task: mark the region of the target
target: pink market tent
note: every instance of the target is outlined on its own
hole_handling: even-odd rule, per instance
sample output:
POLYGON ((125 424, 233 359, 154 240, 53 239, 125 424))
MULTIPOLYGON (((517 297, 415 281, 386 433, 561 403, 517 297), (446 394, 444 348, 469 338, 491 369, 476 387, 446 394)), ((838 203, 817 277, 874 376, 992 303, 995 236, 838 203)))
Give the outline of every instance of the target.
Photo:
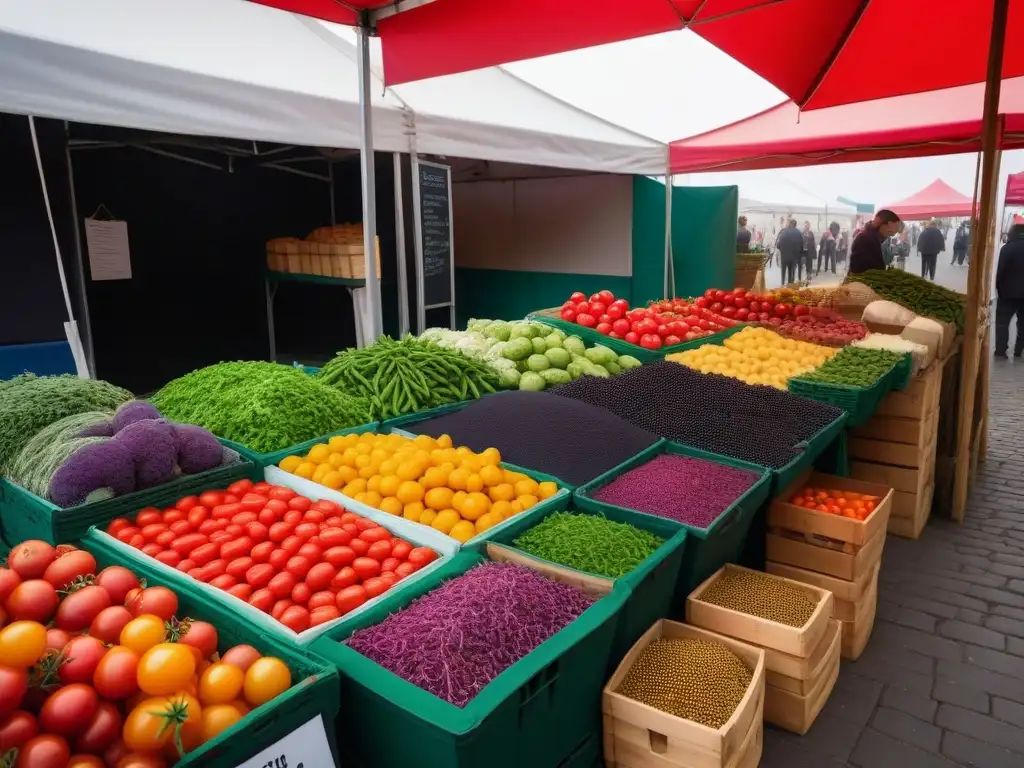
POLYGON ((1019 214, 1014 214, 1012 222, 1013 225, 1017 225, 1024 224, 1024 217, 1019 214))
POLYGON ((1024 206, 1024 172, 1010 175, 1008 179, 1005 200, 1005 205, 1012 206, 1024 206))
MULTIPOLYGON (((980 151, 984 83, 802 112, 791 100, 760 113, 709 132, 671 142, 669 151, 673 173, 753 170, 972 152, 980 151)), ((1003 80, 1000 101, 1002 149, 1024 149, 1024 76, 1003 80)), ((1024 197, 1024 177, 1020 191, 1024 197)))
POLYGON ((936 217, 971 216, 974 212, 975 206, 973 199, 957 191, 940 179, 937 179, 929 185, 915 194, 903 200, 882 207, 892 210, 904 220, 918 220, 936 217))

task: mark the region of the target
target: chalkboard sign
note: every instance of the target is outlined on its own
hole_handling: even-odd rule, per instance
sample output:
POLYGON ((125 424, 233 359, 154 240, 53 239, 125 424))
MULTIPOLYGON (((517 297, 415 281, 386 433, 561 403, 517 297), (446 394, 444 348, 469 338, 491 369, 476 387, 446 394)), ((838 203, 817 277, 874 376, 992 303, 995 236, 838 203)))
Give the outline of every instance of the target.
POLYGON ((417 211, 416 223, 418 252, 417 259, 419 314, 422 329, 422 320, 425 310, 454 305, 453 284, 453 248, 451 202, 451 180, 450 167, 432 163, 415 161, 415 199, 417 211))

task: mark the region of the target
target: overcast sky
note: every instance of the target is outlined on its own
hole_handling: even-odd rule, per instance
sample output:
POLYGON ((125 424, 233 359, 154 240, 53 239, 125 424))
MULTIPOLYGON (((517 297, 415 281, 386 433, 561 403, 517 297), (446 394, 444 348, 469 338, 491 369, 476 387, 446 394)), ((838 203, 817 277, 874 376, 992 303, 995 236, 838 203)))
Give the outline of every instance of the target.
MULTIPOLYGON (((785 97, 771 85, 692 32, 679 31, 507 65, 508 70, 564 100, 625 127, 663 141, 687 137, 744 118, 783 101, 785 97)), ((761 191, 781 176, 827 200, 840 195, 880 206, 903 199, 940 177, 966 195, 972 195, 977 155, 958 155, 942 157, 844 164, 790 170, 693 175, 692 184, 739 184, 742 196, 745 182, 761 191)), ((1024 152, 1004 153, 1001 176, 1024 170, 1024 152)), ((758 40, 751 44, 770 45, 770 40, 758 40)))

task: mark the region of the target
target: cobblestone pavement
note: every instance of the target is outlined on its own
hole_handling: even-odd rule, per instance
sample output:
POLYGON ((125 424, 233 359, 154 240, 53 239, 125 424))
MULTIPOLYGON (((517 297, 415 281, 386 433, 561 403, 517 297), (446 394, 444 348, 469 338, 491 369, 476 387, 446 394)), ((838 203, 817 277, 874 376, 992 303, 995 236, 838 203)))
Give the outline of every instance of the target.
POLYGON ((962 527, 948 520, 932 519, 918 542, 888 536, 880 576, 878 613, 871 640, 858 662, 843 661, 837 686, 812 729, 803 738, 772 728, 766 729, 762 768, 949 768, 1024 768, 1024 433, 1024 361, 995 361, 992 367, 988 461, 981 465, 962 527))

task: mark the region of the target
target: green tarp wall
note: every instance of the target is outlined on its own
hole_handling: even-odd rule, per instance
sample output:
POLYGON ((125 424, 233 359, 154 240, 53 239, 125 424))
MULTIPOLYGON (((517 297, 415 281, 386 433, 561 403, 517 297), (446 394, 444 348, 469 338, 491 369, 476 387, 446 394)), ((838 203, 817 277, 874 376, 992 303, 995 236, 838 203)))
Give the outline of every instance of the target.
POLYGON ((675 186, 672 191, 672 243, 675 292, 676 296, 696 296, 710 287, 732 288, 734 280, 736 227, 738 214, 738 186, 708 187, 675 186))

